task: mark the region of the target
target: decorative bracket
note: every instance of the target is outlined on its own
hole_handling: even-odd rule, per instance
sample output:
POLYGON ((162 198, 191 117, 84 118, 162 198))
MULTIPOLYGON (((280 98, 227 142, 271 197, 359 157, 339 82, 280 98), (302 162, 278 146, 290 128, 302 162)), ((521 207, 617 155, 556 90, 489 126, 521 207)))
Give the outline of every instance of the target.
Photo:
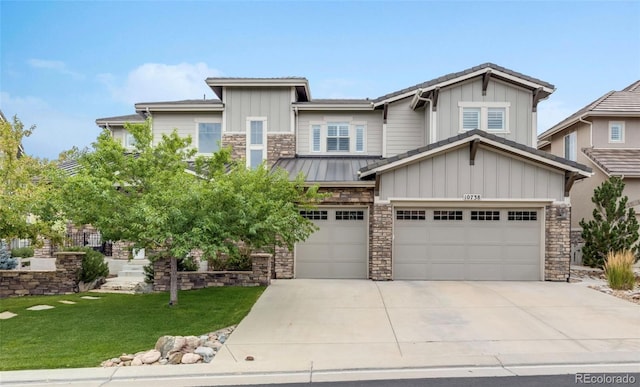
POLYGON ((533 91, 532 104, 532 112, 537 112, 537 105, 540 100, 541 100, 542 94, 542 87, 541 87, 539 88, 538 88, 533 91))
POLYGON ((489 80, 491 76, 491 70, 489 70, 483 74, 482 93, 483 96, 486 96, 486 92, 488 85, 489 80))
POLYGON ((576 172, 567 172, 569 171, 565 172, 565 181, 564 196, 568 198, 571 189, 574 183, 577 179, 578 175, 576 172))
POLYGON ((383 108, 383 123, 385 124, 387 123, 388 105, 389 105, 388 103, 384 103, 383 108))
POLYGON ((479 139, 476 139, 471 142, 470 143, 470 159, 469 161, 470 165, 475 165, 475 158, 480 141, 479 139))
POLYGON ((440 89, 441 88, 437 87, 432 91, 432 99, 431 97, 432 103, 432 109, 434 112, 437 111, 437 107, 439 94, 440 89))

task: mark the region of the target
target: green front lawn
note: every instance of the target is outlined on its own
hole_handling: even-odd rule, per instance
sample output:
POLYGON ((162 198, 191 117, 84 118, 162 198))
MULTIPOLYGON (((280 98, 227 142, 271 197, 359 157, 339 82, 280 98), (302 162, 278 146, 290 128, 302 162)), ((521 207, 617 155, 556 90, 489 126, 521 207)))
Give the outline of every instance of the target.
POLYGON ((239 323, 244 318, 265 288, 222 287, 179 292, 178 306, 168 307, 169 293, 134 295, 99 293, 87 293, 59 296, 44 296, 0 299, 0 312, 8 311, 18 315, 6 320, 0 320, 0 370, 95 367, 102 361, 125 353, 132 353, 153 348, 158 338, 164 335, 199 335, 239 323), (25 309, 35 305, 52 305, 54 309, 35 311, 25 309), (81 296, 96 296, 99 300, 85 300, 81 296), (73 301, 77 304, 62 304, 60 300, 73 301))

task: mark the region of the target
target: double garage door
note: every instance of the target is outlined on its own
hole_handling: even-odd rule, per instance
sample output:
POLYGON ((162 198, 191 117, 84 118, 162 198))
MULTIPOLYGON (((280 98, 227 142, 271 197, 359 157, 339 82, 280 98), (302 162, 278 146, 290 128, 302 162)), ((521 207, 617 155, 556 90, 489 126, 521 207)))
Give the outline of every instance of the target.
POLYGON ((541 209, 475 209, 457 208, 437 209, 413 209, 395 208, 394 216, 393 278, 397 280, 541 280, 541 209))
POLYGON ((297 278, 367 279, 368 245, 368 212, 366 208, 360 207, 320 207, 315 210, 301 211, 301 215, 312 221, 320 228, 305 241, 297 244, 295 250, 295 269, 297 278))

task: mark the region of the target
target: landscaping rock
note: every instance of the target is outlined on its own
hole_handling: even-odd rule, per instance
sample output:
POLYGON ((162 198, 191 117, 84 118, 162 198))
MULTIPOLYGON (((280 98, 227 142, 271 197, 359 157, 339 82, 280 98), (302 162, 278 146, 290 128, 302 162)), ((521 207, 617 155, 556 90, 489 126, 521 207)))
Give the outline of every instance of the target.
POLYGON ((200 355, 193 353, 185 353, 182 357, 181 363, 184 364, 194 364, 201 360, 202 359, 200 355))
POLYGON ((209 347, 204 347, 202 346, 195 349, 194 353, 200 355, 205 363, 207 363, 211 362, 211 361, 215 355, 215 351, 211 348, 209 347))
POLYGON ((141 359, 144 364, 152 364, 158 361, 161 357, 161 352, 154 349, 147 352, 146 354, 142 355, 141 359))
POLYGON ((192 364, 201 362, 210 363, 217 352, 223 345, 223 343, 233 331, 236 327, 229 327, 213 332, 197 336, 163 336, 158 339, 154 349, 147 351, 143 351, 133 354, 128 354, 124 353, 120 356, 109 359, 101 363, 102 367, 140 366, 145 365, 165 365, 192 364))

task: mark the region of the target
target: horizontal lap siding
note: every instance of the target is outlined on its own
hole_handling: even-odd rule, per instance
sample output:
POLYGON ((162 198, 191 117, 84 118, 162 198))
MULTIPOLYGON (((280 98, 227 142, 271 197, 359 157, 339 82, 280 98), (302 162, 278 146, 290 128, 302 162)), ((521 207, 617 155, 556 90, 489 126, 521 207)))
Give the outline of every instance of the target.
MULTIPOLYGON (((298 123, 297 144, 297 153, 301 155, 319 155, 323 153, 310 151, 310 139, 311 123, 323 123, 328 119, 332 121, 340 121, 366 123, 366 152, 350 152, 354 155, 382 155, 382 114, 380 111, 362 112, 304 112, 300 111, 297 119, 298 123)), ((355 137, 355 129, 352 125, 351 130, 351 135, 355 137)))
POLYGON ((154 139, 154 144, 160 143, 163 135, 170 135, 175 128, 179 136, 184 137, 191 136, 192 140, 192 145, 196 135, 196 122, 199 121, 221 122, 221 113, 217 112, 213 113, 201 112, 173 113, 157 112, 153 114, 153 121, 152 123, 154 139))
POLYGON ((382 174, 380 188, 380 196, 383 200, 391 198, 462 198, 465 193, 481 194, 483 199, 530 199, 549 198, 561 201, 564 197, 564 174, 558 172, 481 148, 477 152, 474 166, 469 165, 469 147, 465 146, 456 150, 382 174))
POLYGON ((112 138, 117 141, 124 145, 126 130, 122 127, 110 127, 111 132, 112 134, 112 138))
POLYGON ((388 108, 387 123, 387 156, 390 157, 426 145, 426 133, 425 114, 423 110, 413 111, 410 106, 411 99, 407 98, 402 100, 389 104, 388 108))
POLYGON ((477 79, 440 90, 438 99, 436 141, 442 140, 460 134, 459 110, 458 102, 509 102, 509 133, 495 133, 499 136, 530 146, 535 146, 532 142, 533 135, 532 130, 532 96, 531 92, 497 80, 490 80, 487 86, 486 96, 482 96, 482 78, 477 79))
POLYGON ((246 133, 246 121, 247 117, 267 117, 267 128, 268 132, 289 132, 292 130, 291 125, 291 88, 267 88, 263 87, 259 88, 244 87, 232 88, 225 88, 226 132, 241 133, 246 133))

